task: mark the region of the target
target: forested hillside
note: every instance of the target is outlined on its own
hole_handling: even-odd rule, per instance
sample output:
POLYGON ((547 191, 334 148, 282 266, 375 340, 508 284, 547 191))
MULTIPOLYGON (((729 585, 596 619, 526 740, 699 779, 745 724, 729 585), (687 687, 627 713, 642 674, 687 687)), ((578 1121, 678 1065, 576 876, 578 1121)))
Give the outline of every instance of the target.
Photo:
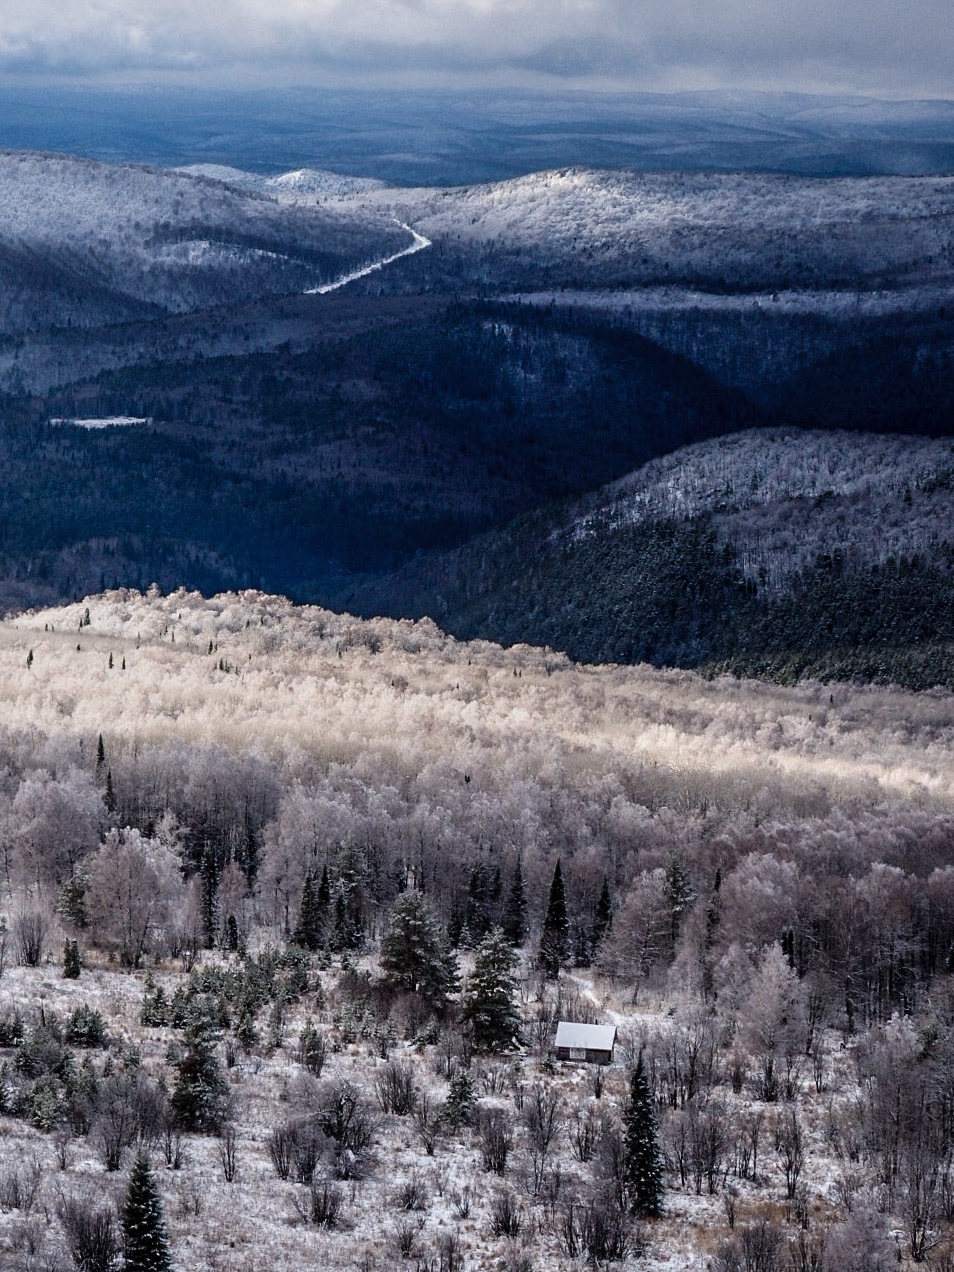
POLYGON ((98 164, 71 157, 9 152, 0 154, 0 335, 9 337, 51 327, 94 327, 297 291, 329 280, 405 244, 406 236, 386 215, 353 211, 349 215, 279 206, 275 201, 198 177, 130 165, 98 164))
POLYGON ((430 614, 459 634, 511 641, 541 639, 583 661, 641 661, 721 669, 793 681, 801 675, 895 681, 918 689, 940 683, 954 688, 954 558, 951 442, 854 434, 765 430, 706 442, 657 460, 583 504, 524 518, 445 557, 419 559, 391 578, 347 595, 363 609, 430 614))
POLYGON ((954 1235, 946 1198, 950 1180, 951 969, 954 928, 951 695, 811 685, 793 689, 642 668, 582 668, 545 649, 457 643, 429 622, 363 621, 256 593, 203 597, 118 592, 9 620, 0 627, 0 913, 0 1054, 3 1060, 0 1249, 13 1262, 82 1269, 117 1252, 138 1179, 177 1266, 204 1266, 229 1248, 240 1267, 293 1272, 315 1257, 328 1269, 414 1265, 474 1272, 489 1259, 509 1272, 537 1272, 578 1262, 662 1271, 680 1263, 735 1272, 751 1247, 828 1272, 909 1272, 954 1235), (607 1069, 552 1052, 558 1020, 616 1025, 615 1061, 607 1069))
POLYGON ((459 634, 548 643, 582 660, 646 661, 797 679, 799 675, 951 685, 950 463, 946 451, 895 440, 878 447, 868 435, 954 436, 954 217, 950 177, 807 179, 782 175, 610 172, 571 167, 486 185, 406 189, 305 167, 270 176, 213 164, 169 171, 25 154, 0 156, 0 295, 10 335, 0 341, 0 458, 7 476, 0 501, 0 603, 10 609, 71 599, 107 586, 255 587, 367 613, 430 614, 459 634), (708 496, 682 509, 654 495, 638 517, 601 487, 673 452, 708 496), (781 427, 863 433, 828 450, 821 439, 731 445, 728 477, 682 448, 746 430, 781 427), (139 426, 92 431, 52 421, 139 418, 139 426), (777 463, 795 476, 777 492, 759 473, 777 463), (382 260, 390 263, 323 295, 313 291, 382 260), (873 463, 875 486, 848 490, 844 482, 873 463), (831 478, 799 484, 813 463, 831 478))
POLYGON ((585 492, 678 445, 745 426, 759 417, 743 396, 650 342, 607 324, 529 310, 507 317, 480 304, 408 304, 383 301, 371 313, 366 305, 304 353, 244 354, 123 370, 33 400, 8 399, 0 414, 0 451, 7 476, 0 499, 1 600, 8 605, 68 598, 105 585, 261 586, 307 600, 326 598, 356 574, 392 569, 421 548, 445 548, 555 497, 585 492), (97 431, 49 425, 49 419, 128 414, 153 421, 145 427, 97 431))

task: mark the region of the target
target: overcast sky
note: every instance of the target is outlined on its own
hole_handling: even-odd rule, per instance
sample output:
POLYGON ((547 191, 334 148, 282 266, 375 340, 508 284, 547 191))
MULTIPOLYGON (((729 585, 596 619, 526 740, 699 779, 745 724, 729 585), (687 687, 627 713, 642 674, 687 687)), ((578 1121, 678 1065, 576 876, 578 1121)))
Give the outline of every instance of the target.
POLYGON ((236 84, 236 74, 251 82, 421 85, 481 83, 667 90, 716 87, 862 92, 868 94, 954 96, 954 0, 0 0, 0 73, 33 76, 170 78, 236 84))

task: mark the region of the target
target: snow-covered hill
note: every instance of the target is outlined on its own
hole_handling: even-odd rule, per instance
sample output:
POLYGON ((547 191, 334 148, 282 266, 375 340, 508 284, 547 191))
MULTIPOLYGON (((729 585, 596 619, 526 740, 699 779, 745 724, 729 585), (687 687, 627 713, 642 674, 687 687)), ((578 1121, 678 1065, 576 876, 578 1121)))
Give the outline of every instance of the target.
POLYGON ((386 192, 429 237, 451 239, 487 248, 504 261, 514 252, 529 253, 538 267, 561 265, 558 286, 572 286, 575 277, 590 287, 602 279, 612 285, 694 281, 720 289, 864 286, 865 280, 902 279, 912 283, 954 276, 954 178, 884 178, 817 180, 758 174, 662 174, 571 169, 537 174, 498 184, 437 191, 386 192))
POLYGON ((217 165, 198 165, 180 170, 290 201, 342 202, 343 208, 385 208, 456 252, 478 253, 486 279, 504 284, 551 277, 557 288, 637 287, 693 284, 722 296, 731 291, 796 292, 798 309, 811 308, 811 289, 871 290, 882 285, 934 286, 954 280, 954 178, 874 178, 812 179, 768 174, 656 173, 575 168, 541 172, 507 181, 462 187, 399 189, 377 181, 306 169, 269 178, 217 165))
POLYGON ((954 549, 954 442, 905 436, 773 429, 753 430, 687 447, 654 461, 602 492, 600 513, 583 515, 575 524, 576 534, 612 533, 612 528, 662 520, 710 517, 720 543, 732 547, 747 577, 773 593, 782 590, 786 581, 825 554, 837 554, 845 565, 861 567, 954 549))
POLYGON ((714 666, 790 680, 806 674, 826 679, 877 679, 917 687, 954 686, 954 445, 948 440, 775 429, 748 432, 698 444, 659 459, 561 514, 522 518, 447 555, 413 561, 389 579, 368 584, 349 600, 364 612, 428 613, 456 634, 549 644, 584 661, 652 661, 663 665, 714 666))
POLYGON ((408 236, 383 213, 372 209, 337 212, 315 207, 295 207, 249 185, 244 189, 205 177, 130 165, 108 165, 70 157, 11 152, 0 154, 0 332, 9 333, 52 324, 92 325, 162 312, 176 312, 270 294, 294 292, 317 285, 405 247, 408 236))
POLYGON ((387 188, 385 182, 374 178, 354 177, 322 169, 303 168, 269 177, 218 164, 196 164, 182 167, 175 170, 188 175, 204 177, 242 189, 280 197, 285 196, 291 201, 306 199, 327 199, 342 198, 387 188))
POLYGON ((639 667, 578 668, 546 649, 457 642, 429 621, 363 620, 252 591, 205 597, 182 590, 166 595, 120 590, 0 622, 0 730, 31 726, 41 733, 67 729, 87 737, 108 726, 112 744, 130 746, 173 739, 279 757, 305 771, 309 754, 328 760, 404 753, 443 770, 452 754, 463 771, 483 771, 506 755, 515 769, 537 754, 546 772, 585 768, 607 774, 674 764, 680 792, 699 775, 742 774, 759 786, 786 774, 823 789, 838 789, 843 782, 892 795, 918 790, 945 800, 952 796, 950 696, 915 698, 871 688, 838 690, 836 706, 818 686, 790 690, 758 683, 708 682, 692 674, 639 667), (785 732, 769 755, 760 740, 781 721, 785 732))

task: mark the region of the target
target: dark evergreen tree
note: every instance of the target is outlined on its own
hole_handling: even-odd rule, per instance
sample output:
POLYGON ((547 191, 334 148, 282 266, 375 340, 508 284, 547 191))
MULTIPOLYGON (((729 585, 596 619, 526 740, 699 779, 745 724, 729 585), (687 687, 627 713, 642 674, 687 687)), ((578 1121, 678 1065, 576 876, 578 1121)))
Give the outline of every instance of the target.
POLYGON ((612 901, 607 878, 604 876, 601 892, 598 900, 593 922, 592 933, 592 941, 593 949, 597 950, 612 925, 612 901))
POLYGON ((140 1151, 131 1170, 128 1189, 121 1215, 125 1272, 170 1272, 172 1263, 159 1192, 147 1156, 140 1151))
POLYGON ((491 882, 488 878, 486 869, 480 862, 473 866, 470 874, 464 912, 464 926, 469 934, 469 945, 474 946, 481 941, 489 929, 491 920, 490 907, 491 882))
POLYGON ((644 1217, 654 1217, 661 1214, 664 1187, 662 1158, 658 1140, 658 1128, 653 1099, 641 1052, 631 1076, 629 1100, 624 1113, 625 1178, 628 1203, 632 1213, 644 1217))
POLYGON ((108 813, 113 814, 117 811, 117 802, 114 790, 111 768, 107 769, 103 802, 108 813))
POLYGON ((385 981, 394 987, 419 994, 436 1007, 442 1007, 458 984, 456 960, 444 941, 442 932, 426 900, 419 891, 413 890, 400 895, 392 908, 388 929, 382 938, 380 962, 385 981))
POLYGON ((259 1039, 258 1032, 255 1025, 255 1016, 252 1007, 246 1003, 241 1008, 235 1030, 235 1037, 244 1051, 248 1052, 256 1045, 259 1039))
POLYGON ((170 1008, 163 987, 157 984, 150 973, 146 979, 140 1013, 140 1023, 149 1027, 162 1027, 169 1024, 170 1008))
POLYGON ((330 910, 331 902, 331 889, 327 864, 324 864, 317 892, 317 904, 323 916, 327 916, 330 910))
POLYGON ((448 1097, 443 1110, 443 1119, 451 1129, 458 1129, 473 1122, 475 1110, 475 1095, 473 1079, 467 1069, 457 1068, 451 1077, 449 1085, 448 1097))
POLYGON ((705 933, 702 957, 702 989, 705 1000, 709 1002, 714 992, 714 974, 712 952, 721 916, 721 897, 722 875, 721 868, 717 868, 713 884, 712 893, 706 908, 705 919, 705 933))
POLYGON ((69 979, 78 979, 81 974, 81 960, 77 940, 66 939, 64 947, 64 954, 63 977, 69 979))
POLYGON ((512 880, 509 888, 503 913, 501 926, 506 937, 512 946, 519 947, 523 944, 527 932, 526 919, 527 907, 521 857, 518 856, 512 880))
POLYGON ((237 952, 239 948, 240 943, 238 927, 236 918, 234 914, 229 914, 226 924, 225 942, 227 950, 231 952, 237 952))
POLYGON ((548 976, 555 976, 568 960, 570 952, 570 929, 561 864, 558 860, 552 879, 539 949, 539 964, 548 976))
POLYGON ((298 917, 292 937, 293 943, 304 949, 312 951, 320 948, 323 938, 325 914, 320 910, 318 895, 318 887, 314 872, 310 871, 305 876, 300 902, 298 917))
POLYGON ((499 1050, 512 1045, 520 1027, 520 1018, 515 1002, 517 984, 515 974, 518 958, 499 926, 488 934, 477 948, 473 973, 469 979, 463 1001, 462 1019, 470 1028, 474 1044, 478 1049, 499 1050))
POLYGON ((204 944, 207 949, 214 948, 219 928, 220 915, 218 893, 218 889, 221 872, 218 856, 212 843, 207 843, 203 851, 199 871, 201 882, 201 916, 204 944))
POLYGON ((671 939, 674 945, 678 937, 683 917, 694 899, 694 895, 689 877, 678 858, 674 855, 670 857, 666 870, 666 894, 670 909, 671 939))
POLYGON ((336 936, 340 949, 359 950, 365 942, 365 895, 369 882, 369 872, 367 855, 364 849, 356 843, 350 842, 342 846, 337 865, 337 883, 343 906, 343 920, 336 936))
POLYGON ((62 886, 57 901, 57 912, 73 927, 82 929, 86 928, 88 920, 85 903, 88 881, 85 871, 79 869, 74 871, 62 886))
POLYGON ((96 756, 96 769, 97 773, 101 772, 105 765, 106 760, 106 756, 103 736, 100 732, 98 736, 96 756))
POLYGON ((183 1130, 215 1134, 226 1120, 229 1103, 228 1088, 216 1054, 217 1037, 209 1020, 201 1016, 195 1016, 186 1023, 183 1051, 176 1064, 177 1076, 171 1099, 171 1105, 183 1130))

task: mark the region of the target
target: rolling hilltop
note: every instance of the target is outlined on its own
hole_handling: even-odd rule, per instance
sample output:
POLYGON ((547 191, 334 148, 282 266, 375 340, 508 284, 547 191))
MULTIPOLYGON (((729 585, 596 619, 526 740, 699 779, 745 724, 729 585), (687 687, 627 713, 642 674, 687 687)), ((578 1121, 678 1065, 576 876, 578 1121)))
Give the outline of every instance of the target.
POLYGON ((195 176, 130 165, 106 165, 72 157, 0 152, 0 334, 9 336, 49 327, 95 327, 303 290, 404 245, 406 235, 385 216, 295 210, 250 190, 241 190, 195 176))

